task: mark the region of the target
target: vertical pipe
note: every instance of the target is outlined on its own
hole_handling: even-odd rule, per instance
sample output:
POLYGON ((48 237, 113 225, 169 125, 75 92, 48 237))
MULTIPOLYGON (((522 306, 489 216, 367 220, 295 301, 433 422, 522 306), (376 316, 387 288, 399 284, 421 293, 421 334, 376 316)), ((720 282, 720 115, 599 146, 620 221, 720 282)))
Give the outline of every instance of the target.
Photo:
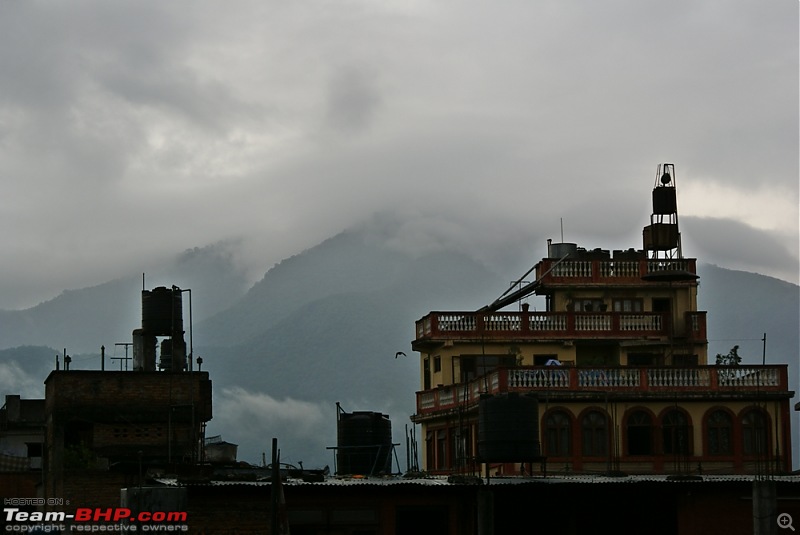
POLYGON ((494 504, 492 491, 488 488, 481 485, 476 488, 478 488, 477 497, 477 501, 478 535, 494 535, 494 504))
POLYGON ((192 309, 192 294, 191 289, 188 289, 189 297, 189 347, 188 368, 189 372, 193 371, 193 332, 192 309))
POLYGON ((777 498, 775 481, 771 480, 755 479, 752 483, 752 499, 753 531, 754 535, 771 535, 777 532, 777 498))
POLYGON ((105 345, 101 346, 101 371, 104 371, 105 369, 105 345))
POLYGON ((406 472, 410 471, 410 453, 409 449, 410 445, 408 431, 408 426, 406 423, 405 427, 405 431, 406 453, 406 472))
POLYGON ((280 472, 278 464, 277 442, 277 438, 272 438, 272 450, 271 454, 272 458, 271 481, 271 506, 270 515, 271 525, 270 534, 277 535, 279 526, 278 519, 279 491, 280 479, 280 472))

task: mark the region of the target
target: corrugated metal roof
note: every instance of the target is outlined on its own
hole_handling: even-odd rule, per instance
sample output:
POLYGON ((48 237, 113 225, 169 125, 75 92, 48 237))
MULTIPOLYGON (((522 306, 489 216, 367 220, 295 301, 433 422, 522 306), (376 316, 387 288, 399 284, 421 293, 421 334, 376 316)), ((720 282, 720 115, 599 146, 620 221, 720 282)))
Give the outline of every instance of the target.
MULTIPOLYGON (((731 482, 750 482, 755 479, 753 475, 703 475, 698 479, 675 478, 667 475, 632 475, 617 477, 601 475, 577 475, 572 475, 492 477, 488 480, 488 485, 589 484, 683 483, 704 484, 731 482)), ((409 478, 398 476, 366 478, 329 477, 320 482, 309 482, 299 479, 289 478, 283 481, 284 486, 329 486, 333 487, 410 485, 425 486, 465 486, 481 482, 486 485, 486 478, 473 479, 471 484, 463 480, 453 481, 444 476, 409 478)), ((271 485, 270 481, 211 481, 184 483, 174 478, 158 478, 156 482, 169 486, 251 486, 258 487, 271 485)), ((783 475, 770 478, 777 482, 800 483, 800 475, 783 475)))

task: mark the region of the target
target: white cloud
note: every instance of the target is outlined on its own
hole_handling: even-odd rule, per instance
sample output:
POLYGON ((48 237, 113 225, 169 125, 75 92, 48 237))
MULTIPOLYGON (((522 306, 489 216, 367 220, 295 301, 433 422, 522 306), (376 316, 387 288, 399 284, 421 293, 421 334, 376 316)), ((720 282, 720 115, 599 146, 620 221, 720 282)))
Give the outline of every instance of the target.
POLYGON ((684 182, 679 187, 679 212, 684 215, 699 217, 710 217, 736 220, 761 230, 793 233, 797 238, 798 210, 798 201, 797 192, 787 187, 771 187, 763 185, 754 188, 746 189, 739 185, 731 185, 715 181, 705 181, 701 176, 684 182))
POLYGON ((8 394, 17 394, 26 399, 44 399, 44 387, 42 378, 28 373, 22 369, 16 361, 8 361, 6 362, 0 362, 0 392, 8 394))
POLYGON ((282 461, 295 464, 303 459, 324 462, 326 447, 334 445, 336 440, 335 406, 289 398, 279 400, 261 392, 253 392, 239 387, 223 388, 221 393, 214 397, 214 417, 209 427, 209 434, 222 434, 227 441, 244 444, 239 453, 239 459, 258 464, 261 452, 269 453, 272 438, 278 438, 282 453, 282 461))

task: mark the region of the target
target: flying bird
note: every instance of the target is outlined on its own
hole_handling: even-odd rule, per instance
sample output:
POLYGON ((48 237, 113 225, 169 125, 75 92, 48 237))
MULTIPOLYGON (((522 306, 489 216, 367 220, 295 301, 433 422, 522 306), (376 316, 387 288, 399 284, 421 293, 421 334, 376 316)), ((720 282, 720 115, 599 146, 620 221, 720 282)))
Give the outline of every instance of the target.
POLYGON ((404 352, 400 351, 399 351, 395 354, 395 358, 396 358, 401 355, 403 356, 407 356, 406 355, 404 352))

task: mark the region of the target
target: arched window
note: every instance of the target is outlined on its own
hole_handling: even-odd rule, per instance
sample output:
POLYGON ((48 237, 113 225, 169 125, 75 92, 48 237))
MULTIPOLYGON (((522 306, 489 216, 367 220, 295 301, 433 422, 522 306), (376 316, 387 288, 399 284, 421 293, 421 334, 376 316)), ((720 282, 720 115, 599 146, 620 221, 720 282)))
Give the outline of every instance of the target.
POLYGON ((567 456, 571 455, 571 441, 572 437, 571 428, 571 421, 569 416, 565 411, 557 410, 549 413, 545 419, 545 454, 551 456, 567 456))
POLYGON ((748 455, 762 455, 768 452, 769 429, 767 423, 767 419, 765 415, 761 410, 756 409, 752 409, 744 413, 741 420, 742 426, 743 454, 748 455))
POLYGON ((686 455, 691 453, 691 443, 690 428, 687 416, 681 410, 673 409, 666 413, 662 419, 662 435, 663 441, 662 445, 664 454, 677 454, 686 455))
POLYGON ((591 410, 583 416, 581 425, 582 437, 582 452, 584 456, 606 456, 608 449, 608 426, 606 414, 596 410, 591 410))
POLYGON ((643 410, 634 410, 628 417, 626 421, 627 455, 649 455, 653 454, 653 424, 652 419, 649 413, 643 410))
POLYGON ((724 410, 719 409, 714 411, 708 416, 706 424, 707 436, 707 446, 709 455, 729 455, 733 453, 733 445, 732 441, 733 429, 733 420, 730 414, 724 410))

